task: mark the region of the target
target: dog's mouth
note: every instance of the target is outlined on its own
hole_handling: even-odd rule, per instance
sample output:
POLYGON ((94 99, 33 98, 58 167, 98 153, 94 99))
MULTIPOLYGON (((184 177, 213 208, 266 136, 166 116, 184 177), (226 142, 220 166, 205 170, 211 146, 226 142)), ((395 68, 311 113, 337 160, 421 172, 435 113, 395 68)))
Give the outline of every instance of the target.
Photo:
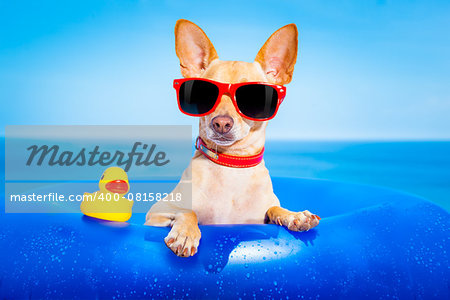
POLYGON ((223 135, 218 135, 216 134, 209 138, 209 139, 215 143, 216 144, 222 146, 228 146, 234 143, 235 141, 234 137, 233 136, 223 135))

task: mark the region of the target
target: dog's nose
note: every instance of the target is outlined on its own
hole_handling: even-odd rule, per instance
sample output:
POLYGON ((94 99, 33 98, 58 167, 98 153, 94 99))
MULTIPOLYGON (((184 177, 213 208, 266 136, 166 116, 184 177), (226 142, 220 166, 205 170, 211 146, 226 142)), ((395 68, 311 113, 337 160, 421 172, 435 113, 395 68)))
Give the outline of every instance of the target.
POLYGON ((217 116, 212 119, 211 122, 212 126, 214 130, 215 131, 220 134, 225 134, 229 132, 232 128, 234 123, 233 119, 229 116, 221 115, 222 116, 217 116))

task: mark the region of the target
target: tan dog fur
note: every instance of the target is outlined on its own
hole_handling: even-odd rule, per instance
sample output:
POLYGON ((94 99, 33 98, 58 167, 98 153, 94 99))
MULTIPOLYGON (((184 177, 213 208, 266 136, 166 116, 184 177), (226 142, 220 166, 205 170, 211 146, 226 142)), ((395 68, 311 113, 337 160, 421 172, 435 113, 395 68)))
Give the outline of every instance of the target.
MULTIPOLYGON (((161 201, 152 206, 146 217, 146 225, 157 226, 171 226, 172 228, 165 240, 166 245, 177 255, 185 257, 194 255, 197 251, 201 235, 198 224, 217 224, 270 223, 285 226, 290 230, 299 231, 308 230, 318 225, 320 218, 307 211, 301 212, 292 212, 280 207, 280 202, 273 192, 271 179, 263 160, 258 166, 247 168, 230 168, 213 163, 197 150, 174 193, 186 194, 191 192, 187 187, 192 183, 192 207, 186 204, 173 204, 161 201)), ((291 81, 297 54, 297 27, 293 24, 282 27, 269 38, 258 53, 253 63, 234 61, 220 61, 212 44, 204 32, 195 24, 186 20, 179 20, 175 26, 176 52, 180 60, 181 72, 184 77, 199 77, 227 83, 235 83, 256 81, 284 85, 291 81)), ((255 155, 264 147, 267 122, 251 121, 243 118, 236 112, 229 95, 225 94, 214 112, 204 117, 200 117, 199 134, 209 147, 221 153, 236 155, 255 155), (231 131, 225 136, 218 135, 209 124, 215 116, 230 116, 235 121, 231 131)))

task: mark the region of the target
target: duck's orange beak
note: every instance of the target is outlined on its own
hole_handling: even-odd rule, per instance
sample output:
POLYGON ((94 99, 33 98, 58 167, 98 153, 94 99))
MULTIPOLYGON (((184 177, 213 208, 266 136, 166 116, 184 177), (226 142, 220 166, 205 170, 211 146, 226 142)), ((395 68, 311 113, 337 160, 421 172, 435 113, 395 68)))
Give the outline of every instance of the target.
POLYGON ((112 181, 109 181, 105 186, 108 191, 113 193, 124 194, 128 191, 129 187, 127 182, 123 180, 116 180, 112 181))

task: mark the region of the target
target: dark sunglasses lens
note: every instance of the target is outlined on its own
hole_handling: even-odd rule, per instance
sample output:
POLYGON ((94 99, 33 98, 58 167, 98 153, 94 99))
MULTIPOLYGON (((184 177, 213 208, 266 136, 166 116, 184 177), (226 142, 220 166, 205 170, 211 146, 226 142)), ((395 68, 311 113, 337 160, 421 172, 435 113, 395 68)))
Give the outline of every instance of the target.
POLYGON ((185 112, 194 115, 198 115, 206 113, 212 109, 218 97, 219 91, 218 87, 212 83, 200 80, 190 80, 181 84, 179 92, 179 100, 181 109, 185 112))
POLYGON ((265 85, 261 84, 252 84, 239 87, 236 91, 236 99, 237 105, 240 111, 245 115, 252 118, 259 119, 265 119, 269 118, 273 116, 276 110, 278 99, 278 95, 276 89, 270 86, 265 85))

